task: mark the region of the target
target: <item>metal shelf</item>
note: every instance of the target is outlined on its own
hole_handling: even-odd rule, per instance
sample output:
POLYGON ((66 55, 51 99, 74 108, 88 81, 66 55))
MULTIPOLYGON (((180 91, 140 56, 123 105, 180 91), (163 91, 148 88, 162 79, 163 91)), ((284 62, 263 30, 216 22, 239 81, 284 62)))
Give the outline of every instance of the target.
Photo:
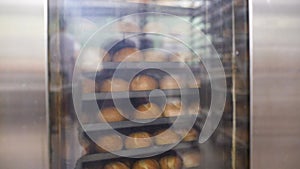
MULTIPOLYGON (((114 92, 113 94, 110 92, 108 92, 85 94, 82 95, 82 101, 94 101, 96 97, 96 100, 102 100, 121 99, 128 98, 128 91, 124 92, 114 92)), ((165 96, 173 96, 192 95, 196 93, 194 92, 199 92, 200 88, 186 88, 182 89, 160 90, 164 92, 165 96)), ((153 91, 129 91, 129 97, 132 98, 142 98, 149 97, 149 94, 153 91)), ((163 96, 159 93, 153 93, 152 92, 151 97, 161 97, 163 96)))
POLYGON ((80 15, 89 17, 94 16, 123 16, 132 14, 137 13, 151 12, 155 12, 171 14, 179 16, 191 16, 191 14, 195 8, 187 7, 188 8, 176 6, 168 6, 156 4, 127 2, 126 3, 110 2, 107 1, 104 3, 100 1, 92 0, 88 0, 90 1, 84 1, 77 3, 80 5, 73 5, 70 10, 77 11, 81 11, 81 13, 77 13, 80 15))
MULTIPOLYGON (((151 122, 149 122, 145 120, 139 120, 139 123, 131 121, 124 121, 108 123, 102 123, 88 124, 84 124, 80 130, 84 131, 85 132, 90 132, 105 131, 113 129, 121 129, 137 127, 153 126, 158 125, 168 124, 172 124, 176 121, 177 117, 161 117, 163 118, 159 118, 151 122), (107 124, 108 124, 110 125, 108 126, 107 124)), ((206 116, 207 115, 201 114, 198 115, 186 115, 182 116, 182 119, 180 119, 179 123, 182 123, 184 126, 184 123, 193 119, 197 118, 199 122, 205 120, 206 116)))
MULTIPOLYGON (((86 155, 80 158, 77 162, 75 169, 80 169, 82 168, 82 164, 85 163, 100 161, 106 160, 117 159, 124 157, 130 157, 132 158, 137 157, 143 155, 145 156, 159 153, 164 153, 166 148, 170 147, 171 149, 172 145, 163 145, 161 146, 155 145, 147 148, 131 149, 118 151, 119 156, 111 153, 100 153, 88 155, 86 155)), ((193 144, 198 144, 194 142, 182 142, 173 148, 172 149, 172 150, 176 150, 189 149, 194 147, 193 144)))
POLYGON ((186 65, 190 66, 191 69, 198 69, 201 67, 197 66, 191 66, 187 63, 177 62, 104 62, 99 66, 103 69, 142 69, 148 68, 159 69, 179 69, 186 68, 185 64, 186 65))

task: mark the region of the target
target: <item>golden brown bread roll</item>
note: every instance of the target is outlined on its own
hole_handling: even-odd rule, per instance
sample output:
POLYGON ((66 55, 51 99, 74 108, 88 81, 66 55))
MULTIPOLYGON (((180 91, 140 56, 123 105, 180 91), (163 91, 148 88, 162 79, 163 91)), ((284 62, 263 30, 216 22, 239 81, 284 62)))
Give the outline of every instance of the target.
POLYGON ((176 156, 170 155, 171 156, 166 156, 160 159, 160 161, 159 161, 161 169, 181 169, 182 165, 182 162, 180 158, 176 156))
POLYGON ((92 152, 93 146, 91 142, 90 142, 85 138, 83 137, 85 136, 81 136, 79 139, 79 144, 81 145, 82 149, 82 150, 81 154, 83 155, 90 154, 88 153, 92 152))
POLYGON ((99 91, 99 84, 93 80, 87 79, 83 79, 82 82, 82 89, 83 93, 92 93, 96 91, 99 91))
POLYGON ((137 133, 133 133, 129 135, 125 141, 125 145, 126 149, 132 149, 139 148, 150 147, 152 145, 152 141, 151 136, 149 133, 145 132, 135 132, 137 133))
POLYGON ((145 159, 137 161, 133 164, 133 169, 160 169, 159 163, 156 160, 152 159, 145 159))
POLYGON ((195 80, 192 81, 188 83, 188 87, 193 88, 200 88, 201 86, 201 81, 200 77, 196 76, 195 75, 195 80))
POLYGON ((199 133, 196 129, 193 128, 189 130, 185 129, 177 129, 176 132, 178 134, 183 138, 183 141, 196 141, 198 139, 199 133))
POLYGON ((129 167, 123 163, 118 161, 119 162, 113 162, 109 163, 104 166, 104 169, 129 169, 129 167))
POLYGON ((201 155, 199 151, 189 151, 184 153, 181 155, 182 161, 183 159, 183 164, 185 168, 197 167, 200 166, 201 162, 201 155))
POLYGON ((134 48, 131 48, 127 47, 129 48, 124 48, 115 53, 113 57, 113 61, 116 62, 139 62, 143 60, 143 57, 141 53, 138 49, 134 48))
POLYGON ((180 78, 179 77, 165 76, 159 81, 160 90, 161 89, 176 89, 180 88, 179 83, 180 78))
POLYGON ((134 112, 134 118, 137 119, 151 119, 156 118, 161 116, 162 111, 160 107, 153 103, 146 103, 148 104, 143 104, 137 107, 137 111, 134 112))
POLYGON ((158 145, 174 144, 178 142, 180 140, 180 136, 173 131, 169 129, 167 130, 162 130, 158 132, 157 133, 154 138, 155 139, 155 143, 158 145))
POLYGON ((105 122, 116 122, 125 120, 124 116, 123 118, 121 111, 114 107, 103 108, 98 114, 98 118, 99 116, 100 121, 105 122))
POLYGON ((194 102, 190 104, 188 108, 188 114, 199 115, 197 114, 201 113, 201 108, 199 103, 195 102, 194 102))
POLYGON ((172 55, 171 55, 169 59, 170 62, 185 62, 187 60, 185 55, 182 55, 182 53, 176 53, 172 55))
POLYGON ((127 158, 123 159, 120 159, 120 162, 124 163, 124 164, 130 168, 131 168, 132 163, 131 159, 127 158))
POLYGON ((108 152, 121 150, 123 147, 123 142, 120 136, 113 134, 107 134, 109 135, 104 135, 98 138, 98 140, 96 142, 97 146, 96 147, 98 151, 103 152, 108 152))
POLYGON ((166 104, 163 114, 164 117, 171 117, 178 116, 183 114, 182 105, 181 107, 181 102, 179 101, 175 102, 171 102, 166 104))
POLYGON ((156 89, 158 86, 157 81, 153 78, 149 76, 145 75, 140 75, 136 77, 131 81, 130 88, 132 91, 136 91, 151 90, 156 89))
POLYGON ((199 133, 196 129, 192 128, 183 138, 183 141, 196 141, 198 139, 199 135, 199 133))
POLYGON ((103 81, 100 87, 100 91, 103 92, 113 92, 124 91, 128 91, 129 85, 130 84, 126 81, 122 79, 116 78, 112 79, 107 79, 103 81))
POLYGON ((93 71, 100 70, 101 66, 102 65, 98 65, 103 62, 107 62, 110 61, 110 56, 108 52, 101 48, 93 47, 87 47, 82 53, 80 58, 81 68, 84 71, 93 71))
POLYGON ((120 21, 118 24, 118 28, 117 28, 119 32, 139 32, 141 31, 138 25, 135 24, 131 22, 125 21, 120 21))
POLYGON ((144 58, 146 62, 163 62, 167 61, 167 58, 165 54, 163 53, 165 52, 154 50, 148 50, 144 52, 143 51, 144 58))

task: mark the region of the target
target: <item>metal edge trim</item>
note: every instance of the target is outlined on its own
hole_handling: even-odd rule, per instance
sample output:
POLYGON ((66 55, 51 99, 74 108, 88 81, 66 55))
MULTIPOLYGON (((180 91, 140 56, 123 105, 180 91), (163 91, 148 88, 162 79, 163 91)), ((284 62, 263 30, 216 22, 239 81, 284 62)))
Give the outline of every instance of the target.
POLYGON ((248 16, 249 22, 248 27, 249 25, 249 62, 250 60, 249 67, 249 73, 250 97, 250 108, 249 106, 250 112, 250 118, 249 116, 250 122, 250 135, 249 140, 250 146, 249 150, 250 156, 250 161, 249 166, 250 169, 254 169, 253 166, 254 161, 253 160, 253 0, 248 0, 248 16))
POLYGON ((44 18, 44 45, 45 69, 45 110, 46 116, 45 114, 46 126, 46 131, 47 135, 45 143, 47 144, 47 147, 44 153, 45 153, 45 161, 44 168, 46 169, 50 169, 50 132, 49 105, 49 93, 48 68, 49 68, 48 65, 48 8, 49 4, 48 0, 44 0, 43 2, 44 18))

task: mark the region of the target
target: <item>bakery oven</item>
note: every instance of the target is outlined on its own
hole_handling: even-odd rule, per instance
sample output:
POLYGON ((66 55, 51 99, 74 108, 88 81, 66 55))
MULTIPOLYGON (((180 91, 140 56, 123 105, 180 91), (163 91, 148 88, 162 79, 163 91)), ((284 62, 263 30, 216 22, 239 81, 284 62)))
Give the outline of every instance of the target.
POLYGON ((0 9, 0 169, 214 169, 292 169, 299 168, 300 127, 299 118, 300 101, 299 46, 299 0, 184 0, 21 0, 1 0, 0 9))
POLYGON ((249 45, 248 30, 248 4, 246 0, 196 0, 192 1, 178 0, 84 0, 66 0, 60 1, 50 0, 48 11, 48 55, 49 107, 50 167, 57 169, 193 169, 199 168, 249 169, 249 45))

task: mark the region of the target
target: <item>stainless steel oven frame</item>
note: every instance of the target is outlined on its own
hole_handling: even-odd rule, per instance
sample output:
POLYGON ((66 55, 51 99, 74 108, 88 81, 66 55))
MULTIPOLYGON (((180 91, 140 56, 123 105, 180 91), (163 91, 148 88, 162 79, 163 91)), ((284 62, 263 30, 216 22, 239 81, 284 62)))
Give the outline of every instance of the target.
MULTIPOLYGON (((300 82, 300 37, 300 2, 296 0, 249 0, 250 60, 250 92, 251 130, 250 169, 263 169, 267 168, 278 169, 291 169, 298 168, 300 164, 299 158, 300 154, 300 112, 300 94, 299 90, 300 82)), ((30 168, 43 169, 50 169, 49 162, 50 155, 49 126, 48 117, 50 113, 48 109, 48 63, 47 56, 48 52, 47 33, 48 4, 47 0, 42 1, 28 0, 20 1, 5 0, 0 2, 0 19, 3 24, 0 29, 0 83, 0 168, 7 169, 17 168, 22 169, 30 168)))

